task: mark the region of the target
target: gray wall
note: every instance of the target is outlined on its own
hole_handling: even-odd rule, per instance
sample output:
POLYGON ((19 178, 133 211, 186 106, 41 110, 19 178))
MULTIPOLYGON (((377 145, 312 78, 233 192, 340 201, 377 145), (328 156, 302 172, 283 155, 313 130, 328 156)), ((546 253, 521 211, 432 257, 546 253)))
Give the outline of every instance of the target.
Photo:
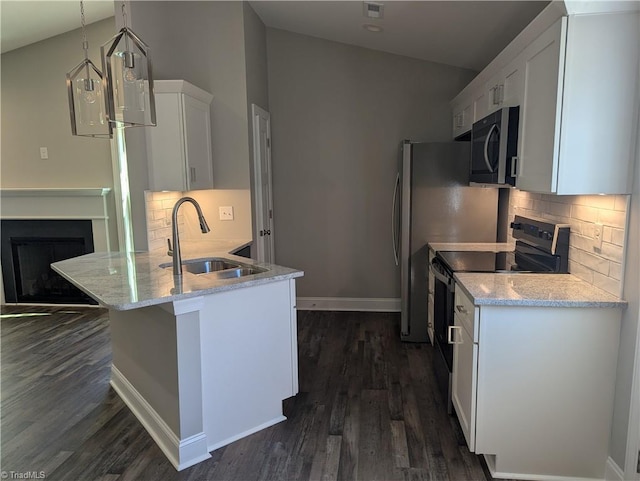
MULTIPOLYGON (((155 79, 183 79, 213 94, 211 108, 214 185, 216 189, 232 189, 233 195, 229 205, 240 206, 247 205, 250 194, 250 133, 248 129, 250 101, 266 102, 267 96, 264 27, 251 8, 242 2, 228 1, 205 2, 201 1, 147 1, 129 3, 131 28, 151 47, 155 79)), ((144 202, 143 191, 148 188, 144 131, 128 130, 127 144, 136 248, 145 249, 147 244, 144 226, 144 202)), ((251 221, 251 212, 238 216, 251 221)))
MULTIPOLYGON (((253 186, 254 179, 253 158, 253 121, 251 109, 253 103, 265 110, 269 111, 266 33, 266 27, 247 1, 243 3, 245 48, 247 99, 247 126, 250 156, 249 161, 251 186, 253 186)), ((251 219, 255 219, 255 193, 252 187, 250 196, 251 204, 251 219)), ((255 223, 252 221, 251 231, 256 239, 255 223)), ((257 254, 255 248, 253 254, 257 254)))
MULTIPOLYGON (((68 101, 65 79, 68 72, 84 59, 81 30, 77 29, 6 53, 1 55, 1 107, 2 129, 0 187, 5 188, 62 188, 113 187, 113 180, 110 142, 106 140, 73 136, 71 132, 68 101), (48 147, 49 160, 40 160, 39 147, 48 147)), ((90 45, 89 58, 101 69, 100 46, 114 34, 115 26, 113 17, 87 26, 87 37, 90 45)), ((112 233, 112 249, 117 250, 117 228, 114 198, 113 194, 109 195, 110 220, 109 228, 112 233)))
MULTIPOLYGON (((113 186, 110 144, 108 140, 71 136, 68 100, 65 79, 66 73, 83 61, 82 38, 80 28, 70 32, 2 54, 1 92, 2 96, 2 143, 1 147, 2 163, 2 187, 109 187, 113 186), (41 160, 38 153, 41 146, 49 149, 49 160, 41 160)), ((90 59, 100 68, 100 45, 114 34, 114 19, 110 18, 88 26, 87 35, 90 46, 90 59)))
POLYGON ((231 189, 249 189, 249 149, 247 125, 247 89, 242 2, 224 1, 207 2, 197 1, 141 1, 131 3, 132 28, 152 49, 155 79, 183 79, 213 94, 214 98, 211 105, 212 125, 212 141, 214 164, 214 182, 216 188, 231 189))
POLYGON ((299 297, 399 298, 399 272, 393 260, 391 236, 391 206, 400 142, 406 138, 418 141, 445 141, 451 138, 451 114, 449 102, 475 75, 471 71, 323 40, 276 29, 267 29, 269 81, 269 103, 271 112, 274 212, 276 258, 278 263, 305 270, 305 276, 297 282, 299 297))
POLYGON ((629 304, 623 315, 616 383, 616 392, 610 450, 610 455, 617 464, 624 470, 627 445, 627 440, 631 411, 631 400, 640 396, 638 392, 632 392, 632 385, 634 369, 640 374, 640 366, 634 365, 636 349, 640 348, 638 342, 640 338, 640 243, 640 131, 639 131, 633 191, 630 204, 626 259, 623 297, 629 304))

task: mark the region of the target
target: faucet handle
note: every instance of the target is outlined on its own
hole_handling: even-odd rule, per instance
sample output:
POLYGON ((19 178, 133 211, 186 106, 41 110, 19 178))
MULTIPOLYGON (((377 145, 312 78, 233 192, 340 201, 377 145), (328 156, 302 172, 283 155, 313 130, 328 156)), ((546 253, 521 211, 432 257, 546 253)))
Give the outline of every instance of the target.
POLYGON ((171 245, 171 240, 167 238, 168 249, 167 254, 169 256, 173 256, 174 252, 171 245))

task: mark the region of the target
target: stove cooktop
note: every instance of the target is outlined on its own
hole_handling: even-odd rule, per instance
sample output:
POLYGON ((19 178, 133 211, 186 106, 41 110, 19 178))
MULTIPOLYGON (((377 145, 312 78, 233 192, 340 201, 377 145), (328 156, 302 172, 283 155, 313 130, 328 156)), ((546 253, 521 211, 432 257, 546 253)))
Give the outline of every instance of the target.
POLYGON ((515 261, 515 255, 514 251, 508 252, 463 251, 439 251, 437 254, 453 272, 485 272, 489 273, 493 272, 514 271, 519 270, 515 261))

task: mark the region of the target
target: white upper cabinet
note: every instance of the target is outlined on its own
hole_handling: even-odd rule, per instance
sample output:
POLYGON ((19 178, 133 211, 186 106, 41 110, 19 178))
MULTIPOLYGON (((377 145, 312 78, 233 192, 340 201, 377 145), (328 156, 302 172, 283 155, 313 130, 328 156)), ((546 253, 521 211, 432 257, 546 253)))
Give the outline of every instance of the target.
POLYGON ((458 98, 456 102, 452 104, 453 116, 453 137, 456 138, 466 133, 470 132, 474 117, 473 100, 469 97, 463 97, 458 98))
POLYGON ((521 134, 521 147, 516 186, 524 190, 561 194, 630 193, 631 185, 638 101, 639 13, 619 13, 562 17, 525 50, 525 85, 521 134))
POLYGON ((168 190, 174 191, 200 190, 213 188, 213 165, 211 139, 210 104, 213 99, 212 95, 182 80, 163 80, 154 82, 157 122, 157 126, 147 128, 147 156, 148 160, 150 189, 154 191, 168 190))
POLYGON ((456 115, 466 99, 471 99, 473 106, 473 119, 464 123, 463 129, 470 129, 472 124, 490 113, 503 107, 520 106, 516 187, 525 191, 559 194, 630 194, 638 125, 640 36, 640 21, 637 6, 632 2, 596 2, 577 5, 588 9, 578 12, 574 3, 553 2, 451 102, 454 116, 453 137, 462 133, 456 122, 456 115))

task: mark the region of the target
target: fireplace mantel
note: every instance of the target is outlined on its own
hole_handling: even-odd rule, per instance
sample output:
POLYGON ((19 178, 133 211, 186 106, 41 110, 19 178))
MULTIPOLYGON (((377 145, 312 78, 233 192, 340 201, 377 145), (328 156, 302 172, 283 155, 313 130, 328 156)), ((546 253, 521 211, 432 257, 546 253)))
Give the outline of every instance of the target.
POLYGON ((0 189, 0 218, 5 219, 71 219, 87 219, 92 221, 94 237, 94 246, 96 251, 111 251, 111 234, 109 230, 109 210, 107 198, 112 189, 103 187, 95 188, 6 188, 0 189))

